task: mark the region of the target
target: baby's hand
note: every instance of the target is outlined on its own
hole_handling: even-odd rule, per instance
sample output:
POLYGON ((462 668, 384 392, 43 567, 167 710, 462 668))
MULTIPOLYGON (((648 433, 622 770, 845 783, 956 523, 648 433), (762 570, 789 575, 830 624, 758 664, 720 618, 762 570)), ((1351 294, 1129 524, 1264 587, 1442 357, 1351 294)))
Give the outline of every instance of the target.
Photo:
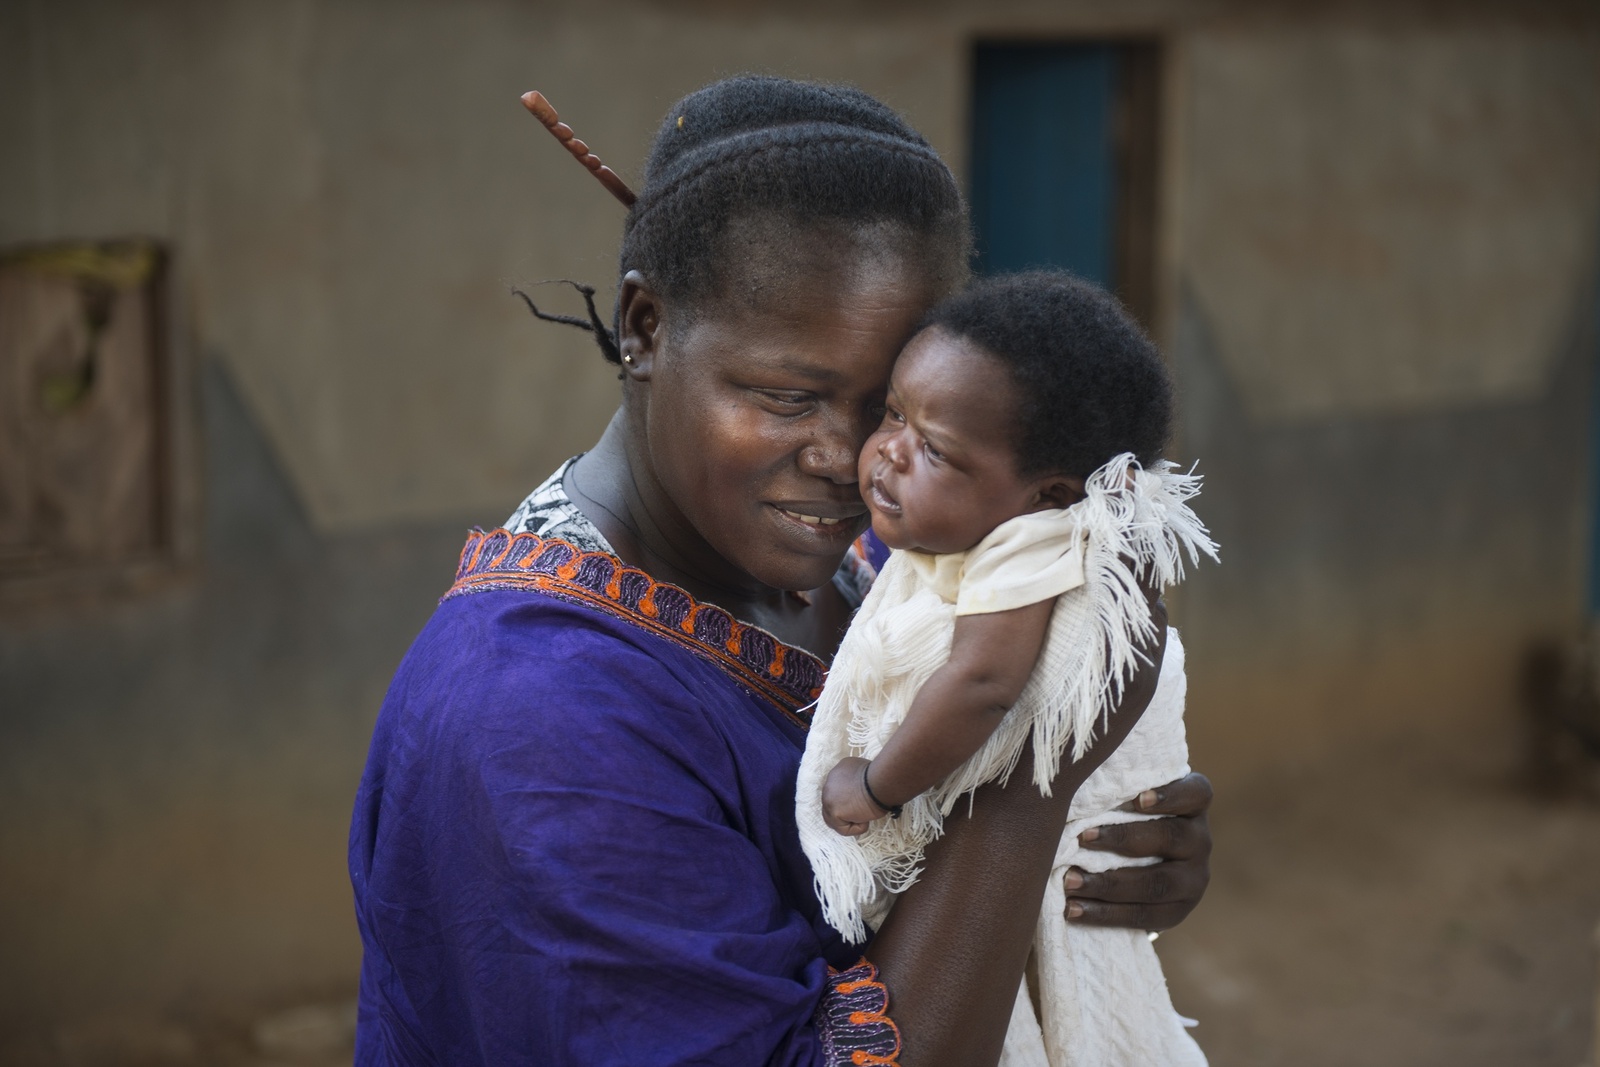
POLYGON ((824 819, 829 828, 844 836, 857 836, 866 832, 872 821, 886 814, 867 794, 864 784, 864 769, 869 761, 858 757, 847 757, 839 762, 828 774, 822 789, 822 811, 824 819))

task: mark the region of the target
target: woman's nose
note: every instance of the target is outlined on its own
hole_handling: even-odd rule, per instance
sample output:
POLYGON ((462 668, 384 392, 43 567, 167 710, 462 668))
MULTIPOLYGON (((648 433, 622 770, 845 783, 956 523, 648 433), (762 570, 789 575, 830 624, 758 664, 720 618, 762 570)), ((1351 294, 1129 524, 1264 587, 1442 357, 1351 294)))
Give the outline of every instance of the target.
POLYGON ((857 450, 850 441, 836 436, 806 444, 799 454, 799 466, 804 473, 842 484, 854 484, 857 480, 857 450))

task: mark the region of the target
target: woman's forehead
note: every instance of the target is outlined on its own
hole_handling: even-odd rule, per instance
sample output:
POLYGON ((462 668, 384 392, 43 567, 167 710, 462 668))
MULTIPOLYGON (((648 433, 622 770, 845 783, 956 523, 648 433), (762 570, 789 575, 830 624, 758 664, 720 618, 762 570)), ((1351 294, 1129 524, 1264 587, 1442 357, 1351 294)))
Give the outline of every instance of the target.
POLYGON ((852 224, 833 220, 807 221, 768 215, 735 219, 720 245, 716 272, 721 292, 700 303, 732 305, 762 313, 781 313, 822 300, 847 300, 854 293, 873 294, 887 287, 914 293, 926 309, 939 299, 949 284, 941 264, 931 263, 927 243, 903 228, 885 223, 852 224))
MULTIPOLYGON (((881 344, 903 345, 911 330, 941 294, 936 285, 922 274, 913 261, 889 255, 842 255, 827 260, 803 255, 782 262, 775 256, 753 263, 728 279, 722 298, 698 302, 680 321, 686 324, 715 324, 718 334, 743 335, 752 346, 787 337, 831 338, 831 344, 850 344, 860 335, 871 335, 881 344)), ((669 301, 664 312, 670 323, 673 310, 669 301)))
POLYGON ((925 313, 931 298, 922 280, 885 265, 877 269, 847 272, 797 273, 756 300, 737 302, 725 301, 697 313, 683 331, 675 331, 689 358, 706 360, 728 375, 739 376, 757 370, 817 384, 847 384, 881 390, 898 352, 925 313))

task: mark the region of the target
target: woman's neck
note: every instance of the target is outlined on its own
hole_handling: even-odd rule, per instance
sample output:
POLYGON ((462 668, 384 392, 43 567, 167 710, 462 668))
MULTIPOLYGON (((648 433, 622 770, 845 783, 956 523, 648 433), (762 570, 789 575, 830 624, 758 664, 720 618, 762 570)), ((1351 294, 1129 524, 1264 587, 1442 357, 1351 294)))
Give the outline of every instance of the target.
POLYGON ((568 469, 563 485, 569 497, 600 530, 620 558, 658 580, 680 586, 699 601, 716 604, 743 620, 768 630, 781 639, 830 660, 849 619, 850 607, 830 582, 805 598, 767 586, 728 562, 692 526, 652 477, 647 462, 631 457, 625 411, 618 410, 595 446, 568 469))

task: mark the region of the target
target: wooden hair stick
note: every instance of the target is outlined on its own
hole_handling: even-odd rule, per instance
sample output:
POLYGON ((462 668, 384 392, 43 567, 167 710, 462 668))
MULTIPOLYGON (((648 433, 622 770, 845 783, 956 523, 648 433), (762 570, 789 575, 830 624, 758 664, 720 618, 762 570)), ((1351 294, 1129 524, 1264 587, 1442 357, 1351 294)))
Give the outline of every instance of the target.
POLYGON ((625 206, 631 207, 637 198, 634 193, 613 170, 606 166, 592 153, 584 142, 576 138, 571 128, 559 120, 559 114, 539 91, 531 91, 522 95, 521 100, 523 104, 575 158, 594 174, 604 187, 625 206))

